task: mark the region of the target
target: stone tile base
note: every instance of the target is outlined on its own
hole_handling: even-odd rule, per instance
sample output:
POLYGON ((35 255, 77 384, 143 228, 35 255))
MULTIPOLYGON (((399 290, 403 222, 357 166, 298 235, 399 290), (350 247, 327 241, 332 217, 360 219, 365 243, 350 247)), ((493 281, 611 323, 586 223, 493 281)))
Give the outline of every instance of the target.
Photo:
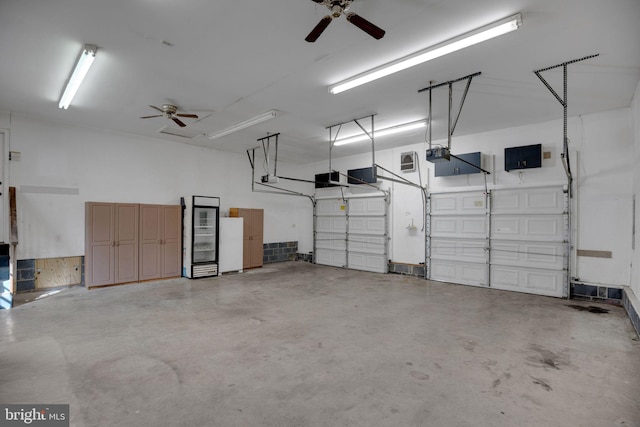
POLYGON ((403 263, 389 262, 388 267, 388 272, 391 273, 408 275, 420 277, 424 277, 425 273, 425 268, 424 264, 411 264, 403 263))
POLYGON ((296 260, 301 261, 312 263, 314 259, 312 251, 308 253, 297 253, 296 256, 296 260))
POLYGON ((631 290, 624 287, 622 297, 622 303, 629 316, 630 320, 636 331, 636 332, 640 338, 640 303, 637 298, 631 290))
POLYGON ((618 305, 622 305, 623 289, 618 287, 612 287, 580 283, 571 283, 570 298, 583 299, 611 303, 618 305))
POLYGON ((263 245, 264 251, 263 260, 263 264, 296 260, 297 256, 298 245, 298 241, 292 241, 290 242, 286 242, 266 243, 263 245))

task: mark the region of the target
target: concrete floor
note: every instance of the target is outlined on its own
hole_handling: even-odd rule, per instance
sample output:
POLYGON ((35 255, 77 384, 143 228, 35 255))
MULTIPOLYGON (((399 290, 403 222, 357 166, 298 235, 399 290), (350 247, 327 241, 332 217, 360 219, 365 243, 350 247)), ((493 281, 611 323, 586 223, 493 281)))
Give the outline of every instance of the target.
POLYGON ((89 290, 78 287, 0 313, 0 403, 70 403, 72 426, 366 426, 640 426, 640 344, 622 308, 433 282, 405 276, 370 274, 293 261, 212 279, 180 279, 89 290), (607 314, 575 310, 570 305, 605 307, 607 314))

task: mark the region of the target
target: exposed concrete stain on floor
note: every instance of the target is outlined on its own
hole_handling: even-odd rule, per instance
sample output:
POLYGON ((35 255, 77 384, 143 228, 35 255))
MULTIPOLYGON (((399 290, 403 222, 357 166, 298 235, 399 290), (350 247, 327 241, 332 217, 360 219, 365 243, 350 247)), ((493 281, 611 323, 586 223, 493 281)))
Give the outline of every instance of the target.
POLYGON ((130 355, 125 357, 99 362, 92 369, 91 374, 99 385, 108 389, 124 385, 135 384, 139 386, 143 384, 149 387, 164 386, 183 383, 178 370, 173 366, 155 357, 143 355, 130 355))
POLYGON ((429 379, 430 378, 428 374, 418 371, 411 371, 410 374, 413 378, 424 381, 429 379))
POLYGON ((493 372, 493 367, 497 366, 497 364, 498 362, 494 360, 488 360, 482 363, 482 364, 484 368, 485 369, 490 372, 493 372))
POLYGON ((249 319, 249 321, 251 326, 258 326, 264 322, 265 322, 264 320, 257 318, 253 317, 249 319))
POLYGON ((548 384, 546 380, 541 379, 533 377, 530 377, 533 379, 533 383, 541 386, 544 390, 548 391, 552 391, 553 390, 551 386, 548 384))
POLYGON ((566 305, 566 306, 574 309, 580 311, 587 311, 591 313, 602 314, 610 313, 609 312, 610 310, 595 306, 585 306, 574 304, 570 304, 566 305))
POLYGON ((475 341, 471 340, 470 340, 464 345, 464 349, 470 352, 473 352, 478 345, 475 341))
POLYGON ((552 368, 560 371, 562 367, 574 367, 571 363, 566 350, 560 353, 553 352, 537 344, 532 344, 529 348, 537 354, 528 357, 527 360, 530 366, 546 368, 552 368))
POLYGON ((530 401, 536 405, 539 406, 543 406, 543 405, 539 400, 528 394, 522 394, 521 396, 522 398, 530 401))

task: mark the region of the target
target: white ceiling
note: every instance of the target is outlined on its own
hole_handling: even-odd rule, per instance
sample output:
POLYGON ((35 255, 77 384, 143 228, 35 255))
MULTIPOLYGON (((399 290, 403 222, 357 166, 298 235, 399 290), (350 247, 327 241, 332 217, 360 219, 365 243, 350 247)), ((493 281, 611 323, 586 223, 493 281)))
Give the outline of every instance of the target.
MULTIPOLYGON (((281 112, 276 119, 214 141, 203 136, 187 142, 242 154, 269 133, 279 133, 279 160, 300 163, 328 159, 328 126, 375 113, 376 129, 427 117, 428 94, 416 92, 431 82, 440 83, 480 71, 482 75, 473 80, 455 135, 461 135, 562 118, 562 108, 532 71, 596 53, 601 56, 569 66, 569 115, 577 115, 629 106, 640 75, 640 0, 355 0, 351 10, 386 30, 385 38, 377 41, 342 18, 335 20, 314 44, 303 40, 328 9, 309 0, 47 0, 0 0, 0 110, 24 113, 43 120, 185 142, 182 138, 158 134, 160 127, 176 125, 164 118, 138 119, 156 112, 147 106, 174 102, 182 111, 199 114, 200 120, 184 119, 188 130, 208 134, 275 108, 281 112), (355 74, 518 12, 523 14, 523 26, 517 31, 337 95, 328 94, 327 86, 355 74), (58 110, 58 99, 84 43, 98 45, 97 60, 68 110, 58 110)), ((446 137, 448 90, 442 88, 433 92, 433 139, 446 137)), ((334 148, 333 156, 349 155, 370 150, 369 142, 334 148)), ((388 148, 407 139, 377 138, 376 148, 388 148)), ((548 71, 545 76, 562 91, 561 70, 548 71)), ((453 94, 457 101, 465 86, 458 83, 453 94)), ((417 142, 424 140, 421 130, 410 137, 417 142)))

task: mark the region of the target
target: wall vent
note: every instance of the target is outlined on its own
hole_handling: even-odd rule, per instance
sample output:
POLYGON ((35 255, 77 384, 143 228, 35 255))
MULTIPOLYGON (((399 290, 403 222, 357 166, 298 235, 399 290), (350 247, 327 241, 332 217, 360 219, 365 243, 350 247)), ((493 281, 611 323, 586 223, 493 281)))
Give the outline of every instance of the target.
POLYGON ((404 172, 412 172, 416 170, 416 164, 417 152, 406 152, 401 154, 400 159, 400 170, 404 172))

